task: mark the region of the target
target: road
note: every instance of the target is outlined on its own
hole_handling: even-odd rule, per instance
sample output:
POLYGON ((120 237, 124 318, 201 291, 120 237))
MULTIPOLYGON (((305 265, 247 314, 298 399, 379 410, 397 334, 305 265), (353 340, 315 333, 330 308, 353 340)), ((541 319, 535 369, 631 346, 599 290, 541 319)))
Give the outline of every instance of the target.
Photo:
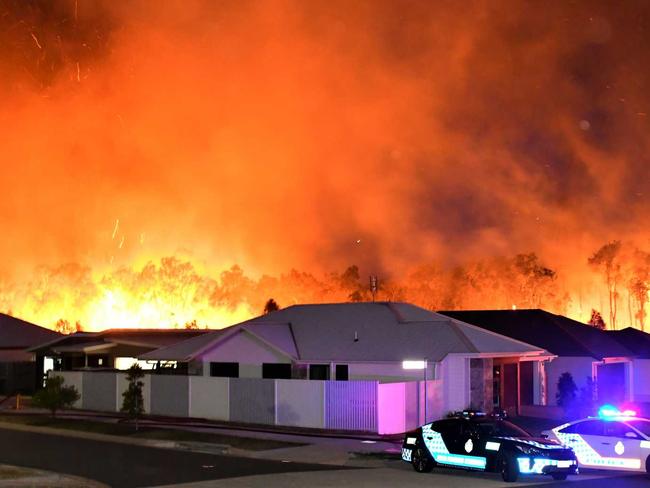
POLYGON ((152 448, 125 444, 13 430, 0 429, 0 463, 42 469, 96 480, 110 486, 129 488, 163 485, 276 473, 338 469, 343 468, 312 464, 285 463, 278 461, 196 453, 167 449, 152 448))
POLYGON ((537 485, 582 488, 649 488, 650 482, 645 475, 618 475, 612 472, 588 472, 572 477, 566 482, 555 482, 546 476, 522 476, 517 484, 505 484, 497 474, 437 469, 433 473, 423 474, 416 473, 406 462, 387 460, 366 469, 288 462, 266 459, 219 455, 150 447, 16 430, 0 429, 0 463, 42 469, 92 479, 110 486, 129 488, 159 486, 180 484, 197 488, 222 487, 272 488, 277 487, 369 487, 382 486, 419 487, 424 484, 441 488, 491 488, 509 486, 523 486, 530 488, 537 485))
POLYGON ((432 487, 441 488, 555 488, 649 488, 650 482, 644 475, 619 476, 615 473, 603 471, 587 473, 571 477, 566 482, 557 482, 546 476, 521 476, 517 483, 504 483, 499 474, 446 469, 436 469, 431 473, 421 474, 415 472, 408 464, 397 461, 391 461, 376 469, 314 472, 296 472, 251 476, 184 485, 173 488, 361 488, 387 487, 412 488, 432 487))

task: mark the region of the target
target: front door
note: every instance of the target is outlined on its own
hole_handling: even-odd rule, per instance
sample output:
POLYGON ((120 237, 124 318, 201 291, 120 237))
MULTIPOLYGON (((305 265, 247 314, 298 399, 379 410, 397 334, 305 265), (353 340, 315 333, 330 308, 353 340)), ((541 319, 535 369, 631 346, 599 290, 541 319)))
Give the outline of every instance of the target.
POLYGON ((597 385, 598 399, 600 403, 607 403, 618 404, 626 400, 625 389, 626 384, 625 377, 625 363, 610 363, 606 364, 598 365, 597 370, 597 385))

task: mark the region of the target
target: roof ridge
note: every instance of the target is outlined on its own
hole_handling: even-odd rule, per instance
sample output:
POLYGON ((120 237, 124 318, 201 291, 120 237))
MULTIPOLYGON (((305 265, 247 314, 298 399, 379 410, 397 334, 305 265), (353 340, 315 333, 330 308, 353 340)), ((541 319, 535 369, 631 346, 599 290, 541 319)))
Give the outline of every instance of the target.
POLYGON ((588 355, 602 360, 604 356, 587 345, 578 337, 576 335, 572 329, 572 327, 578 328, 582 327, 582 330, 588 330, 597 334, 602 333, 603 337, 606 337, 614 342, 618 343, 620 347, 628 352, 633 356, 633 352, 628 350, 625 346, 612 339, 605 333, 599 329, 595 328, 583 323, 567 317, 557 315, 549 312, 544 312, 551 316, 551 320, 567 335, 571 337, 588 355), (571 327, 569 327, 563 322, 571 321, 571 327))
POLYGON ((459 323, 451 318, 449 318, 448 321, 450 324, 452 329, 461 341, 471 352, 475 353, 479 352, 478 348, 474 344, 465 334, 461 329, 460 331, 459 323))

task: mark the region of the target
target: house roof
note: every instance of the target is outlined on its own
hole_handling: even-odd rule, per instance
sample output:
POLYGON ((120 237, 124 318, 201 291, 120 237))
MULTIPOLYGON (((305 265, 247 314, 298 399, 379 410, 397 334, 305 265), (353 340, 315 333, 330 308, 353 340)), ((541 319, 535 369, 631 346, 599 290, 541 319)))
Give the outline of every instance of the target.
POLYGON ((535 345, 559 356, 585 356, 600 359, 608 357, 633 357, 634 353, 615 340, 604 331, 598 329, 574 320, 539 309, 523 309, 521 310, 486 310, 464 311, 441 311, 440 314, 460 320, 503 335, 535 345))
POLYGON ((647 333, 632 327, 627 327, 626 329, 605 332, 623 346, 630 350, 639 358, 646 359, 650 359, 650 334, 647 333))
POLYGON ((379 302, 375 303, 349 303, 294 305, 206 335, 144 354, 140 359, 189 361, 214 348, 232 334, 244 332, 250 333, 271 346, 296 360, 307 361, 398 361, 423 358, 438 362, 450 353, 507 355, 538 355, 549 354, 540 348, 514 340, 406 303, 379 302))
POLYGON ((57 332, 5 314, 0 314, 0 349, 8 348, 13 349, 19 348, 24 349, 62 336, 57 332))
POLYGON ((193 329, 110 329, 98 332, 79 332, 69 335, 61 336, 54 340, 42 343, 29 350, 41 354, 53 354, 79 352, 89 352, 95 349, 104 349, 110 345, 130 346, 143 352, 172 344, 205 334, 209 330, 193 329))

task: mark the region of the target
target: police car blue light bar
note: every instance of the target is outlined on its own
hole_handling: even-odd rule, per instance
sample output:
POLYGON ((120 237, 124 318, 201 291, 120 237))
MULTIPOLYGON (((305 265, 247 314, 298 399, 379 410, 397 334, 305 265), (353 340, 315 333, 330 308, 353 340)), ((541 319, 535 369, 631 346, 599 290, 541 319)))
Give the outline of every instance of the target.
POLYGON ((611 405, 604 405, 598 410, 598 415, 601 419, 606 420, 615 418, 628 417, 635 417, 636 413, 634 410, 628 409, 622 411, 615 407, 611 405))

